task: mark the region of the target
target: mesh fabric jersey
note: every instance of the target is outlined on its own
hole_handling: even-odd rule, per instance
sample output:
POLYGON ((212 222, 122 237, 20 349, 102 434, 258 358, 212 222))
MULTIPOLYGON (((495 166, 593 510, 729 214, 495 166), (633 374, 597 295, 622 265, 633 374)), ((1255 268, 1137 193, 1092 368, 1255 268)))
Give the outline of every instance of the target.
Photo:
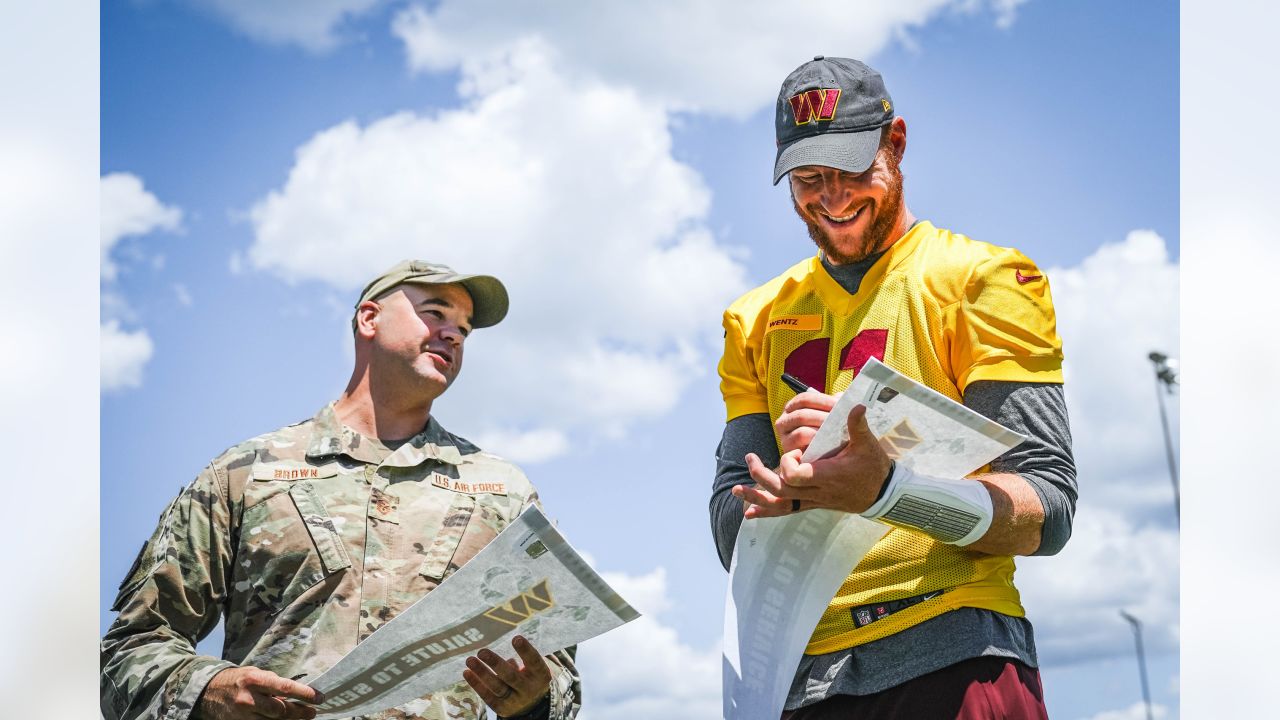
MULTIPOLYGON (((968 384, 978 380, 1062 383, 1062 355, 1048 283, 1042 272, 1020 252, 987 244, 919 222, 869 269, 856 294, 850 295, 827 272, 815 255, 738 299, 724 314, 725 350, 719 367, 728 420, 751 413, 767 413, 775 421, 794 392, 779 379, 784 371, 825 393, 844 391, 869 357, 874 357, 959 403, 968 384)), ((1021 618, 1025 614, 1013 582, 1014 558, 982 554, 937 541, 915 530, 894 527, 856 566, 824 613, 806 649, 807 654, 829 653, 879 639, 958 607, 977 607, 1021 618), (854 607, 912 597, 940 590, 944 593, 858 628, 851 613, 854 607)))

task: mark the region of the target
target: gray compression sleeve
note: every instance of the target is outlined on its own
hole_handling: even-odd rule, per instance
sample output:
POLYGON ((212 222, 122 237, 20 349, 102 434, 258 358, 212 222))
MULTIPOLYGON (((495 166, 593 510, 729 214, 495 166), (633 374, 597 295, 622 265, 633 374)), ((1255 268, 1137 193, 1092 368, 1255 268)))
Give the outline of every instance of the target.
POLYGON ((742 501, 732 495, 730 491, 733 486, 741 484, 754 485, 745 460, 746 453, 754 452, 767 467, 777 467, 780 461, 771 421, 766 413, 753 413, 735 418, 727 423, 716 453, 717 467, 710 504, 711 528, 722 564, 728 571, 737 534, 742 521, 743 508, 742 501))
POLYGON ((1070 537, 1077 498, 1076 470, 1071 449, 1071 438, 1063 386, 1059 384, 976 381, 966 388, 964 405, 1028 437, 1027 441, 1006 453, 991 464, 993 472, 1014 473, 1025 479, 1039 495, 1045 516, 1040 545, 1032 555, 1052 555, 1060 551, 1070 537))
MULTIPOLYGON (((1039 497, 1046 513, 1041 542, 1034 555, 1050 555, 1059 551, 1070 536, 1077 495, 1077 489, 1063 386, 1055 384, 979 381, 968 386, 964 401, 966 406, 1028 437, 1027 441, 997 459, 992 465, 994 471, 1018 474, 1028 481, 1039 497)), ((717 452, 717 468, 710 504, 711 527, 722 564, 728 569, 736 536, 742 520, 742 503, 730 493, 732 486, 740 484, 753 485, 744 458, 748 452, 755 452, 766 466, 776 467, 779 461, 772 424, 767 414, 756 413, 738 417, 727 423, 717 452)))

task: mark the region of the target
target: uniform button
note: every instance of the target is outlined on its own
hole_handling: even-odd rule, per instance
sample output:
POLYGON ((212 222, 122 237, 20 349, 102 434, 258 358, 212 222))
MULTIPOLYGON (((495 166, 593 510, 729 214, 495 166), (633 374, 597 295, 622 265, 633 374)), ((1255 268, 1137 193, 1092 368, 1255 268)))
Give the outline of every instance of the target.
POLYGON ((818 55, 814 56, 814 61, 821 61, 825 59, 825 55, 818 55))

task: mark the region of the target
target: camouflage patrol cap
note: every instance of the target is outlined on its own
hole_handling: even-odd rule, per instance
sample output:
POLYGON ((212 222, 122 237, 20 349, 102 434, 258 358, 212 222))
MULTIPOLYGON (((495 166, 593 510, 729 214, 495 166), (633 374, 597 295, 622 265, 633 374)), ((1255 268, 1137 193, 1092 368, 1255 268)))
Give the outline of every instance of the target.
POLYGON ((438 285, 447 284, 460 284, 469 292, 473 304, 473 315, 471 319, 473 328, 490 327, 500 322, 508 313, 509 299, 505 286, 495 277, 487 275, 460 274, 446 265, 416 260, 404 260, 397 263, 374 279, 364 288, 356 305, 357 309, 365 300, 374 300, 402 284, 438 285))

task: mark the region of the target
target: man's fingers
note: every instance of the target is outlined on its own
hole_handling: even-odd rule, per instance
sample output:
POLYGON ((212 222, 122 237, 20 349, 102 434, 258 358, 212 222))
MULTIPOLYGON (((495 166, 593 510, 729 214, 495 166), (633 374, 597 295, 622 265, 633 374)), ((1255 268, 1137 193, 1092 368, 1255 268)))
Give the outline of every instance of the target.
POLYGON ((793 513, 791 500, 777 502, 773 504, 753 504, 748 507, 744 513, 744 519, 750 519, 770 517, 778 517, 788 515, 793 513))
POLYGON ((481 678, 480 674, 468 667, 463 670, 463 678, 467 683, 480 697, 482 701, 488 706, 496 709, 513 691, 509 688, 502 692, 495 692, 490 683, 481 678))
POLYGON ((795 395, 784 405, 783 414, 788 413, 801 409, 812 409, 821 411, 825 416, 834 406, 839 396, 826 395, 815 390, 811 390, 795 395))
POLYGON ((780 498, 752 487, 740 485, 735 487, 733 493, 744 501, 744 520, 759 517, 776 517, 791 514, 797 511, 829 506, 819 500, 813 499, 780 498), (801 507, 797 508, 795 503, 800 503, 801 507))
POLYGON ((317 704, 324 702, 323 694, 306 685, 264 670, 245 676, 245 687, 265 694, 300 700, 308 703, 317 704))
POLYGON ((782 495, 784 485, 776 473, 765 466, 754 453, 749 453, 746 457, 749 473, 759 486, 773 495, 782 495))
POLYGON ((870 430, 866 420, 866 406, 862 404, 856 404, 849 413, 847 425, 850 437, 851 444, 858 442, 864 442, 868 440, 875 443, 876 439, 870 430))
POLYGON ((525 675, 530 681, 549 684, 551 679, 551 673, 546 660, 528 640, 522 636, 518 635, 512 639, 512 645, 523 662, 525 675))
POLYGON ((252 695, 255 712, 265 717, 287 719, 307 719, 316 717, 315 709, 301 703, 318 704, 325 700, 322 693, 302 683, 282 677, 269 671, 255 668, 244 676, 243 681, 244 689, 252 695), (303 703, 288 702, 289 698, 303 703))
POLYGON ((483 649, 477 653, 477 657, 487 665, 502 682, 509 686, 514 687, 519 684, 519 676, 516 668, 512 667, 512 664, 491 650, 483 649))
POLYGON ((783 497, 800 497, 799 489, 812 487, 814 478, 812 464, 801 462, 802 453, 798 450, 785 453, 781 459, 777 474, 785 487, 789 488, 789 492, 776 493, 783 497))
POLYGON ((802 427, 791 431, 782 436, 785 449, 789 450, 798 449, 807 449, 812 442, 817 433, 816 428, 806 427, 802 427))
POLYGON ((200 699, 201 716, 208 718, 235 718, 248 717, 282 719, 310 719, 316 716, 316 710, 305 703, 323 703, 323 694, 307 686, 258 667, 245 666, 225 669, 215 674, 206 687, 200 699))
POLYGON ((817 434, 817 429, 821 423, 815 420, 809 424, 804 424, 791 416, 782 416, 775 425, 775 433, 780 440, 783 451, 798 449, 805 450, 817 434))
POLYGON ((816 429, 821 426, 829 412, 805 408, 800 408, 793 411, 784 411, 775 422, 775 428, 779 435, 784 435, 800 428, 811 428, 816 429))
POLYGON ((521 636, 517 636, 512 643, 517 653, 524 662, 523 666, 515 659, 504 659, 496 653, 486 648, 466 660, 463 678, 490 708, 494 709, 499 715, 514 715, 526 712, 536 704, 538 699, 546 694, 551 678, 546 662, 538 653, 535 647, 521 636))
POLYGON ((499 678, 488 665, 476 657, 471 657, 466 660, 466 668, 463 673, 465 679, 485 700, 491 707, 495 701, 505 698, 513 691, 510 686, 499 678))
POLYGON ((294 708, 301 707, 292 704, 279 697, 252 690, 247 690, 253 707, 254 713, 263 717, 278 719, 301 717, 301 715, 294 714, 294 708))
POLYGON ((780 500, 771 494, 754 487, 743 485, 734 487, 734 494, 749 504, 754 505, 771 505, 778 504, 780 500))
POLYGON ((281 700, 286 710, 286 714, 278 716, 290 720, 309 720, 316 717, 317 713, 315 708, 298 702, 286 701, 281 700))
POLYGON ((316 717, 318 713, 314 707, 296 702, 286 702, 286 707, 289 709, 290 713, 287 717, 291 719, 310 720, 316 717))

